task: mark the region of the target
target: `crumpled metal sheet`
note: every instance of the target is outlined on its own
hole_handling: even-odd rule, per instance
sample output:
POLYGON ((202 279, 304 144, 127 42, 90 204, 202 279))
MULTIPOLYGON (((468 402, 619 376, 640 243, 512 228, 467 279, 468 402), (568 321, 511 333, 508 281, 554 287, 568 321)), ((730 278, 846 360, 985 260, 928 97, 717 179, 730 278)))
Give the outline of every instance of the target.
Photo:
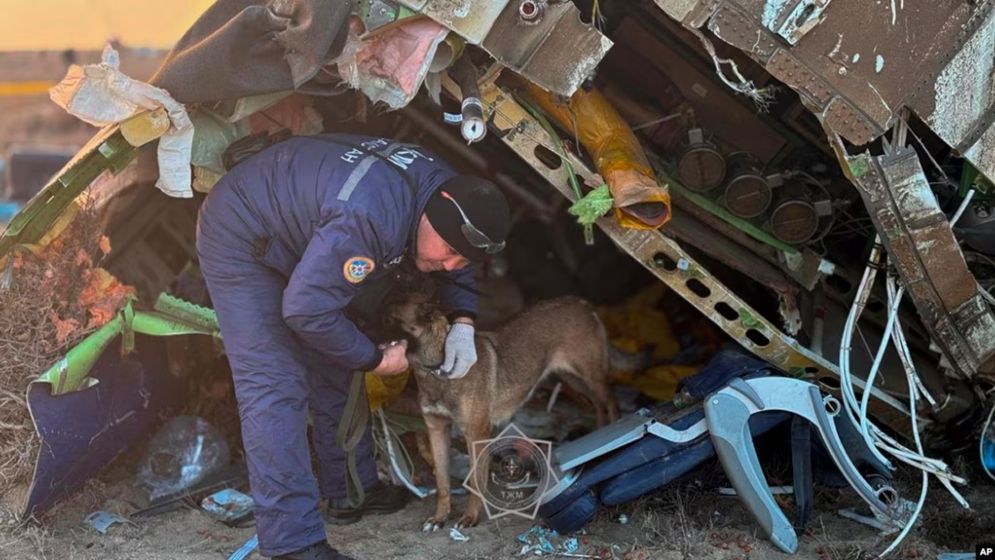
POLYGON ((580 21, 580 13, 571 1, 553 4, 546 4, 538 21, 532 24, 524 24, 519 17, 518 3, 511 3, 500 15, 481 46, 500 62, 548 91, 565 96, 571 96, 594 71, 613 43, 593 27, 580 21))
MULTIPOLYGON (((510 0, 489 0, 484 2, 471 0, 399 0, 401 4, 420 12, 454 31, 470 43, 479 45, 489 33, 494 22, 510 0)), ((517 1, 515 5, 517 10, 517 1)))
POLYGON ((419 11, 455 32, 472 44, 478 44, 499 62, 550 92, 567 97, 571 96, 594 71, 612 45, 612 41, 592 26, 581 21, 579 11, 572 2, 549 2, 545 0, 535 0, 539 15, 532 21, 524 21, 519 12, 520 2, 504 0, 483 2, 468 0, 400 0, 405 6, 419 11))
POLYGON ((897 108, 909 107, 927 122, 942 139, 960 152, 989 178, 995 177, 995 65, 995 0, 905 0, 901 2, 868 2, 864 0, 730 0, 654 0, 663 11, 687 27, 707 26, 717 37, 747 53, 780 80, 797 91, 828 128, 858 146, 877 138, 895 122, 897 108), (806 14, 806 19, 799 24, 785 14, 806 14))
POLYGON ((852 178, 860 193, 908 292, 920 313, 922 321, 954 370, 966 377, 971 377, 995 357, 995 316, 981 295, 977 282, 969 269, 944 213, 940 210, 914 150, 905 147, 894 155, 872 156, 867 153, 847 158, 852 178))

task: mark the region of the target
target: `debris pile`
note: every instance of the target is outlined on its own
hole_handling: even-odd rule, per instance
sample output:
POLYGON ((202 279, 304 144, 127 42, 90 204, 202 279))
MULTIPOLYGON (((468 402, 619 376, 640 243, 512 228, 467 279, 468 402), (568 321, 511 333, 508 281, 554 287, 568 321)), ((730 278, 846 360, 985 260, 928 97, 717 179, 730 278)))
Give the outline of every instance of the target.
POLYGON ((546 555, 566 557, 588 557, 585 555, 577 555, 579 546, 578 539, 573 537, 563 539, 557 531, 534 524, 529 530, 518 535, 517 540, 523 544, 517 556, 539 556, 546 555))
POLYGON ((24 491, 31 478, 38 442, 24 395, 29 383, 90 332, 106 323, 133 292, 97 265, 110 250, 109 240, 102 235, 96 211, 84 203, 67 223, 61 233, 46 246, 15 249, 3 264, 0 276, 0 376, 0 504, 10 507, 21 501, 15 490, 24 491))

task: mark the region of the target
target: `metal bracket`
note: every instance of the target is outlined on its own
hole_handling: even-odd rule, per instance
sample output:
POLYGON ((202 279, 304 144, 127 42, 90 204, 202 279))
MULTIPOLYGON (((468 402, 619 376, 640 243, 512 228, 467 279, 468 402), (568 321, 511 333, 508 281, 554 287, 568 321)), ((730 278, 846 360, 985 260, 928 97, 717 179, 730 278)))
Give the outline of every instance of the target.
POLYGON ((782 38, 791 45, 795 45, 807 33, 821 22, 825 17, 825 9, 832 0, 796 0, 784 2, 771 1, 764 4, 763 23, 765 27, 782 38))
POLYGON ((846 158, 850 174, 868 209, 870 215, 926 327, 954 369, 964 377, 971 377, 988 362, 995 360, 995 316, 983 300, 976 281, 969 269, 947 219, 938 205, 913 148, 902 148, 896 154, 876 157, 866 153, 846 158))

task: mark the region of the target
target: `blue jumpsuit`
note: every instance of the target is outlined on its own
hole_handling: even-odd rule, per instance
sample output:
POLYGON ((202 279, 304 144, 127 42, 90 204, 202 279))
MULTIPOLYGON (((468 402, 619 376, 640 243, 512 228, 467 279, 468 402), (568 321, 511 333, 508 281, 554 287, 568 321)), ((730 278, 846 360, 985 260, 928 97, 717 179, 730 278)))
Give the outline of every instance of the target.
MULTIPOLYGON (((256 516, 260 550, 266 557, 288 553, 326 539, 318 497, 344 498, 347 473, 344 452, 334 444, 353 371, 374 369, 381 356, 374 343, 343 314, 350 302, 362 287, 412 254, 417 224, 433 191, 456 173, 435 155, 418 146, 380 138, 337 134, 294 138, 275 145, 241 162, 218 182, 202 205, 198 222, 197 247, 200 263, 218 318, 233 376, 256 516), (306 433, 308 409, 313 419, 312 439, 320 468, 317 484, 312 470, 306 433)), ((475 291, 460 288, 473 285, 472 271, 465 269, 446 273, 450 282, 439 283, 439 296, 452 313, 474 315, 478 306, 475 291)), ((368 428, 356 452, 361 482, 368 488, 378 480, 368 428)))

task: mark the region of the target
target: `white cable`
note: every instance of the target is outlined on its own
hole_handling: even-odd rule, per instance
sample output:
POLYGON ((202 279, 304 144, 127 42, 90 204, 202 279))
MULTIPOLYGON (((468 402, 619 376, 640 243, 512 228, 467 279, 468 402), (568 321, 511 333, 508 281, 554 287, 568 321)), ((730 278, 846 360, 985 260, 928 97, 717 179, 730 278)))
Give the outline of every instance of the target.
POLYGON ((991 305, 995 306, 995 297, 989 292, 982 287, 981 287, 979 283, 978 289, 984 299, 991 305))
MULTIPOLYGON (((877 557, 882 558, 893 551, 908 535, 922 511, 928 492, 928 475, 925 469, 922 473, 922 478, 920 495, 915 508, 902 530, 885 550, 877 557)), ((922 455, 924 451, 918 428, 917 404, 917 386, 913 379, 918 377, 913 371, 906 367, 906 376, 909 394, 910 412, 913 436, 916 449, 922 455)), ((900 301, 901 290, 895 290, 895 284, 894 279, 888 277, 886 286, 890 303, 894 299, 900 301)), ((895 331, 901 332, 900 324, 895 331)))
POLYGON ((907 376, 911 376, 915 383, 920 394, 924 397, 931 407, 935 409, 937 404, 935 399, 931 394, 916 371, 912 358, 911 351, 905 338, 903 330, 901 327, 900 319, 896 318, 896 326, 893 332, 893 338, 899 357, 907 376))
POLYGON ((949 222, 951 228, 957 223, 967 208, 973 197, 976 191, 974 188, 971 188, 965 196, 960 205, 953 216, 949 222))
MULTIPOLYGON (((884 332, 869 373, 865 382, 865 388, 862 395, 859 413, 861 433, 869 434, 869 426, 868 409, 874 383, 894 328, 902 295, 904 294, 904 286, 898 290, 893 302, 889 292, 889 300, 890 306, 884 332)), ((913 412, 913 416, 917 413, 913 412)))
POLYGON ((839 367, 844 408, 858 427, 861 435, 884 464, 891 465, 876 449, 880 449, 897 460, 919 469, 923 474, 923 488, 915 508, 898 537, 879 557, 889 554, 907 536, 921 512, 928 490, 928 475, 933 474, 964 507, 970 507, 953 485, 954 482, 964 484, 965 480, 953 474, 942 460, 926 457, 919 432, 917 405, 920 393, 928 395, 916 371, 911 359, 911 353, 905 340, 898 314, 904 287, 899 287, 894 278, 886 278, 886 286, 888 295, 889 311, 884 334, 865 382, 862 396, 858 405, 850 365, 851 344, 857 323, 869 297, 880 259, 880 237, 875 237, 875 244, 848 316, 841 341, 839 367), (868 411, 870 397, 889 339, 893 341, 905 370, 909 394, 909 402, 915 450, 909 449, 884 432, 870 421, 868 411))
MULTIPOLYGON (((839 366, 843 407, 854 426, 860 427, 860 423, 857 413, 859 407, 853 387, 849 367, 852 338, 855 331, 857 321, 865 306, 876 275, 882 252, 880 237, 876 235, 868 262, 861 280, 858 286, 856 295, 847 318, 840 344, 840 353, 839 366)), ((861 432, 869 449, 880 462, 890 467, 891 463, 879 452, 873 439, 866 432, 861 432)), ((873 389, 865 385, 865 391, 873 389)))
POLYGON ((715 72, 719 79, 731 89, 752 99, 759 110, 766 111, 772 102, 774 97, 770 92, 769 88, 761 89, 756 88, 754 82, 745 78, 741 73, 736 62, 732 60, 719 57, 712 42, 699 30, 693 27, 688 30, 697 37, 713 61, 715 72), (727 77, 721 65, 728 65, 733 75, 732 79, 727 77))
POLYGON ((407 489, 420 498, 424 498, 436 492, 435 491, 415 485, 410 476, 412 462, 402 444, 400 454, 395 447, 395 442, 393 438, 397 437, 389 427, 382 409, 378 409, 374 414, 379 417, 382 427, 389 463, 395 475, 407 489), (401 465, 402 459, 407 464, 401 465))

